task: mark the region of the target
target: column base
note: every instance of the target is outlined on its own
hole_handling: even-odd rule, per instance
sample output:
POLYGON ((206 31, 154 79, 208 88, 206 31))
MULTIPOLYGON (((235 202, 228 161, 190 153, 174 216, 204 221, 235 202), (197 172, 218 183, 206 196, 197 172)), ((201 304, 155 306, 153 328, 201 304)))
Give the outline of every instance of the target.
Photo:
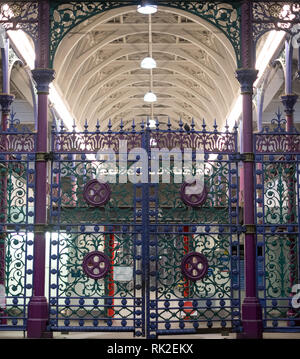
POLYGON ((263 335, 262 312, 261 306, 258 299, 255 297, 245 297, 242 307, 242 320, 243 332, 237 334, 237 339, 262 339, 263 335))
POLYGON ((46 327, 48 320, 48 307, 47 298, 40 296, 33 296, 30 300, 28 307, 27 333, 27 338, 49 338, 48 333, 51 337, 52 333, 46 331, 46 327))

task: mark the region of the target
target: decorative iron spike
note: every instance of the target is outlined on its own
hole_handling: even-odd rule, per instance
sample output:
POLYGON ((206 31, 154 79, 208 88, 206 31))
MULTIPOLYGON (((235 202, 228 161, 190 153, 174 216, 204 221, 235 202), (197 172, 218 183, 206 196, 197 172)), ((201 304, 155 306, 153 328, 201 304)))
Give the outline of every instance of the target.
POLYGON ((64 130, 64 124, 62 118, 61 120, 60 129, 62 133, 64 130))
POLYGON ((97 119, 96 126, 96 131, 99 132, 100 128, 100 124, 99 119, 97 119))
POLYGON ((142 131, 143 130, 145 126, 144 119, 142 119, 141 126, 142 131))
POLYGON ((206 123, 204 117, 202 123, 203 131, 205 131, 206 127, 206 123))
POLYGON ((272 130, 272 132, 279 133, 279 132, 282 133, 286 132, 286 126, 285 128, 286 123, 286 119, 283 117, 282 119, 282 111, 281 113, 279 106, 278 109, 276 113, 275 114, 276 118, 273 118, 270 123, 276 127, 272 130))
POLYGON ((278 105, 278 109, 276 113, 275 111, 275 115, 278 117, 276 118, 280 120, 282 115, 282 113, 280 108, 278 105))
POLYGON ((182 126, 183 128, 183 123, 181 117, 179 121, 180 131, 183 131, 182 126))
POLYGON ((237 121, 235 121, 234 130, 234 132, 238 132, 238 126, 237 121))
POLYGON ((132 129, 133 133, 135 130, 136 124, 135 126, 135 121, 133 118, 132 123, 132 129))
POLYGON ((156 129, 159 130, 159 126, 160 124, 158 118, 156 118, 156 129))
POLYGON ((72 124, 73 132, 76 132, 76 128, 75 117, 73 120, 73 126, 72 124))
POLYGON ((192 130, 193 131, 194 131, 195 125, 194 118, 192 118, 191 126, 192 130))
POLYGON ((169 116, 168 118, 168 122, 167 127, 168 125, 168 130, 171 130, 171 122, 169 116))
POLYGON ((213 128, 214 126, 214 131, 217 132, 218 125, 217 124, 216 119, 214 119, 214 124, 213 128))
POLYGON ((88 127, 87 118, 85 121, 85 126, 84 124, 85 131, 88 131, 88 127))
POLYGON ((111 119, 109 119, 108 124, 108 130, 110 133, 112 125, 111 123, 111 119))
POLYGON ((123 125, 123 120, 121 117, 120 125, 120 129, 123 130, 124 124, 123 125))

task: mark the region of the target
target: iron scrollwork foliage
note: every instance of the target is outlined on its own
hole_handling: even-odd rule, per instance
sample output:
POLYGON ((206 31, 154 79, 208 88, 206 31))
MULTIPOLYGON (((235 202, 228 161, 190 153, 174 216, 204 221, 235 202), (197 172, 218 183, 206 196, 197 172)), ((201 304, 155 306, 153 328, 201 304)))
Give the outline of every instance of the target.
POLYGON ((300 152, 300 135, 294 127, 290 132, 286 132, 286 119, 282 117, 282 113, 278 110, 275 115, 271 122, 271 126, 265 126, 261 132, 255 134, 255 151, 259 158, 261 157, 260 155, 272 154, 276 155, 289 154, 296 154, 300 152))
POLYGON ((0 23, 6 30, 16 30, 20 29, 27 33, 33 40, 36 44, 38 37, 38 1, 5 1, 5 3, 0 6, 0 14, 1 18, 0 23))
POLYGON ((266 276, 266 290, 267 296, 271 298, 275 298, 279 297, 281 298, 288 297, 290 293, 290 287, 289 282, 291 270, 291 265, 289 256, 290 250, 290 241, 284 236, 275 237, 271 236, 267 236, 265 244, 266 276))
MULTIPOLYGON (((92 251, 102 249, 114 263, 114 266, 124 265, 131 266, 133 261, 132 255, 129 255, 129 249, 132 244, 132 236, 130 233, 126 234, 115 234, 116 243, 110 242, 110 233, 85 231, 82 227, 82 231, 74 233, 68 229, 66 233, 60 236, 59 246, 53 241, 51 260, 59 262, 59 271, 52 271, 51 274, 52 281, 51 290, 55 298, 58 289, 58 296, 62 298, 61 305, 59 308, 61 318, 66 318, 102 319, 106 309, 104 299, 108 302, 108 288, 113 279, 113 269, 110 269, 106 277, 100 280, 95 280, 88 277, 83 271, 82 262, 85 256, 92 251), (83 304, 85 298, 98 298, 93 306, 85 307, 83 304), (74 298, 75 295, 79 300, 79 308, 76 300, 67 298, 74 298)), ((121 282, 114 280, 114 296, 130 299, 134 297, 134 293, 132 290, 132 281, 126 282, 121 282)), ((125 318, 132 315, 132 308, 114 308, 119 319, 125 318)), ((54 263, 53 268, 57 268, 54 263)))
POLYGON ((296 129, 292 128, 287 133, 286 122, 279 110, 278 111, 270 126, 266 127, 260 132, 255 135, 256 168, 257 208, 257 224, 264 226, 260 236, 263 251, 261 258, 263 262, 263 268, 261 273, 263 284, 260 289, 262 297, 266 300, 267 306, 265 313, 266 326, 277 326, 279 321, 287 317, 289 308, 288 301, 291 295, 291 287, 298 282, 297 265, 297 259, 299 248, 297 241, 298 235, 297 230, 298 226, 297 222, 299 217, 297 205, 298 189, 298 167, 300 143, 300 136, 296 129))
POLYGON ((254 39, 256 43, 262 35, 267 32, 271 30, 283 30, 293 35, 294 29, 294 25, 299 23, 300 19, 300 6, 298 2, 294 2, 292 1, 288 2, 268 1, 253 1, 253 27, 254 39))

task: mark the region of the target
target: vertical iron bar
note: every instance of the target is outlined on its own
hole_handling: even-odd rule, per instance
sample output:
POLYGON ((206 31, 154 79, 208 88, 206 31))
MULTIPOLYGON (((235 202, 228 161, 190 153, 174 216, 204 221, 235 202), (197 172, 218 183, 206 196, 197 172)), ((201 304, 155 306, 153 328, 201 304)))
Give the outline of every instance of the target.
MULTIPOLYGON (((149 184, 150 183, 142 183, 142 245, 143 277, 143 293, 145 309, 146 314, 146 318, 144 318, 146 327, 146 337, 149 338, 150 336, 150 297, 149 274, 149 212, 149 184)), ((142 148, 146 150, 148 159, 149 153, 149 146, 150 130, 148 126, 147 126, 145 131, 142 135, 142 148)), ((149 182, 149 171, 148 173, 148 182, 149 182)))

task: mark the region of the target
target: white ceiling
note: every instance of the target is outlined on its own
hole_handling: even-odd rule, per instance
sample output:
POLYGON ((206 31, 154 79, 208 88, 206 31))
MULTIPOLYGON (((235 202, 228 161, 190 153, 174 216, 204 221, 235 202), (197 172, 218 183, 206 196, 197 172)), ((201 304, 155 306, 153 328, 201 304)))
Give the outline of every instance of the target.
POLYGON ((215 27, 198 17, 179 10, 162 8, 151 17, 152 27, 152 46, 153 56, 157 62, 157 68, 153 70, 153 91, 158 98, 151 111, 151 105, 143 101, 144 94, 150 90, 150 70, 140 69, 140 62, 148 53, 149 33, 148 16, 137 13, 136 6, 112 10, 91 18, 76 27, 65 36, 58 49, 55 58, 56 82, 80 128, 86 120, 92 127, 99 120, 103 129, 111 118, 113 128, 119 125, 121 118, 126 127, 134 119, 145 119, 153 114, 162 123, 166 123, 168 118, 175 124, 181 119, 185 122, 190 122, 192 118, 201 123, 203 118, 210 124, 216 118, 219 124, 223 123, 239 91, 239 86, 235 76, 237 66, 233 48, 224 34, 215 27))

